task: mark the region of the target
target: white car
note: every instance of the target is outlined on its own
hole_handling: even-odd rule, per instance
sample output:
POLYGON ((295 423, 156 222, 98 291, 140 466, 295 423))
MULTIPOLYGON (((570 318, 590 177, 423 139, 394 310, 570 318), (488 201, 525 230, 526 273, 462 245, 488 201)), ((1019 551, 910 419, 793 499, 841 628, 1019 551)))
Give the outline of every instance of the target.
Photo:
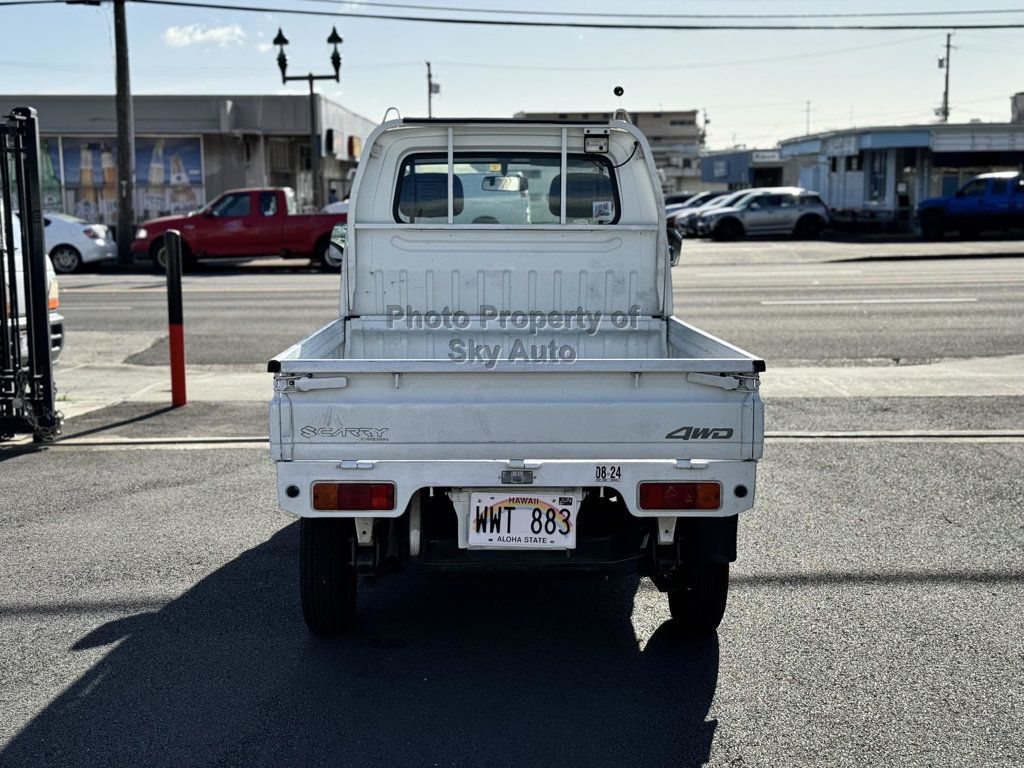
MULTIPOLYGON (((51 327, 50 334, 52 359, 56 364, 64 348, 64 318, 60 313, 60 305, 59 284, 51 261, 46 259, 47 287, 47 302, 51 327)), ((20 330, 21 357, 27 357, 29 353, 28 345, 29 341, 27 333, 28 320, 25 314, 26 305, 24 272, 21 251, 21 234, 18 214, 14 213, 12 219, 14 242, 14 255, 16 296, 19 309, 19 316, 17 326, 20 330)), ((9 285, 0 285, 0 291, 9 291, 9 285)), ((3 208, 0 206, 0 221, 2 221, 3 208)), ((2 241, 4 235, 0 231, 0 241, 2 241)), ((3 243, 0 242, 0 251, 3 251, 3 243)))
POLYGON ((44 217, 45 228, 44 233, 46 247, 56 272, 65 274, 78 271, 84 264, 117 259, 117 247, 107 226, 99 224, 91 224, 81 219, 62 213, 47 213, 44 217))
POLYGON ((349 199, 344 199, 346 200, 331 202, 324 206, 321 210, 322 213, 340 214, 342 213, 347 214, 349 209, 349 199))

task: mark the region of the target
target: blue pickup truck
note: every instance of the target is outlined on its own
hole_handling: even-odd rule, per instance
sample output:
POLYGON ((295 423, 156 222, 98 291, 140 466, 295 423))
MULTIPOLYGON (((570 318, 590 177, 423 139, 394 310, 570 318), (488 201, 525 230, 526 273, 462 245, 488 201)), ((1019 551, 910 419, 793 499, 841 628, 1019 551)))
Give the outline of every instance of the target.
POLYGON ((970 180, 952 196, 927 199, 919 203, 917 210, 917 218, 923 238, 930 240, 941 240, 948 231, 955 230, 963 237, 976 237, 981 231, 992 230, 1004 231, 1018 227, 1024 227, 1024 175, 1020 172, 997 172, 980 175, 970 180))

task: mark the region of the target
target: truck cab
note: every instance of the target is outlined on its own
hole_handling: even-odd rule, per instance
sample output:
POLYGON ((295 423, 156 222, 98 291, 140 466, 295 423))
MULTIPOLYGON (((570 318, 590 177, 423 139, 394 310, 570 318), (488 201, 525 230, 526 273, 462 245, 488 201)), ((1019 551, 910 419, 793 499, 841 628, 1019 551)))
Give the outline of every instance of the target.
POLYGON ((646 137, 629 121, 403 120, 383 124, 372 134, 356 177, 345 239, 338 318, 269 361, 275 387, 269 415, 272 457, 277 463, 279 504, 300 519, 300 593, 306 625, 316 634, 335 634, 352 624, 359 575, 381 573, 410 562, 447 570, 511 569, 647 575, 668 597, 676 621, 696 631, 713 631, 723 617, 739 516, 753 506, 756 468, 763 445, 763 406, 757 389, 764 361, 673 317, 670 259, 661 189, 646 137))
POLYGON ((918 205, 917 216, 922 235, 927 239, 941 239, 948 231, 955 230, 963 237, 975 237, 983 231, 1001 231, 1024 226, 1024 176, 1019 172, 1008 171, 984 174, 974 177, 952 196, 927 199, 918 205))

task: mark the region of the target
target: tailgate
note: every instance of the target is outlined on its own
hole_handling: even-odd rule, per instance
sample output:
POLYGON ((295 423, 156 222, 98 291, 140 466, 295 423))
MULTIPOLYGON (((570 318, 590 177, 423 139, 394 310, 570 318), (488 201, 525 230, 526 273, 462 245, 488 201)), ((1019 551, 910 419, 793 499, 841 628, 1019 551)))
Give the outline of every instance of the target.
POLYGON ((597 459, 706 459, 751 460, 760 458, 763 435, 763 413, 756 373, 733 377, 679 370, 642 371, 643 361, 614 361, 633 364, 638 370, 598 370, 596 365, 575 365, 549 369, 485 370, 450 364, 450 370, 392 371, 308 375, 299 373, 278 374, 270 416, 271 449, 275 460, 292 460, 597 459))

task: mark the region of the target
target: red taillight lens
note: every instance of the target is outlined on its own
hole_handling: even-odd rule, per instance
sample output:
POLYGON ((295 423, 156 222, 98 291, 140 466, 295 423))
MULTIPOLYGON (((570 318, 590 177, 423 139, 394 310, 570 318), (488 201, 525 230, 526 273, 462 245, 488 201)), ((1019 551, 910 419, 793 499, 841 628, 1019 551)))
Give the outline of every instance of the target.
POLYGON ((341 483, 320 482, 313 484, 313 509, 318 510, 349 511, 382 511, 393 510, 395 506, 395 486, 391 483, 341 483))
POLYGON ((639 506, 644 510, 717 509, 721 507, 721 485, 716 482, 643 482, 639 488, 639 506))
POLYGON ((86 236, 92 239, 98 239, 102 236, 95 228, 91 227, 87 227, 82 231, 86 236))

